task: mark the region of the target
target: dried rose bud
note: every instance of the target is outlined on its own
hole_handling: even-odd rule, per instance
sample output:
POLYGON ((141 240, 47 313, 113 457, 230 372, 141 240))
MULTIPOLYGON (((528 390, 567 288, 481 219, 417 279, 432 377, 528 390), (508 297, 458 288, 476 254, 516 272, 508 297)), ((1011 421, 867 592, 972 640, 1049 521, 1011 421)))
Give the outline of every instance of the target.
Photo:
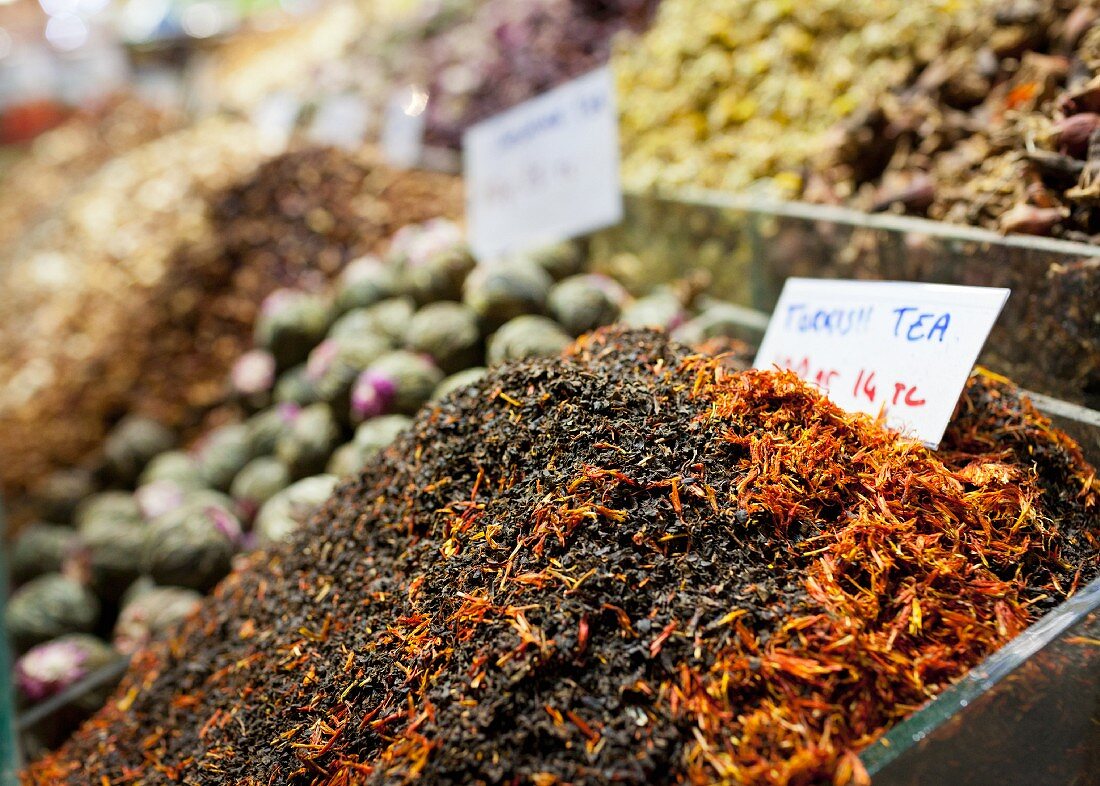
POLYGON ((1094 130, 1100 127, 1100 114, 1088 112, 1068 116, 1054 124, 1053 131, 1057 135, 1060 149, 1064 152, 1078 158, 1084 157, 1087 152, 1089 139, 1094 130))
POLYGON ((240 396, 251 396, 260 394, 270 391, 274 385, 276 366, 275 358, 271 353, 260 349, 254 349, 242 355, 234 364, 231 370, 230 376, 232 388, 240 396))
POLYGON ((396 382, 389 376, 381 372, 368 369, 360 374, 353 388, 351 396, 351 409, 353 420, 360 421, 386 414, 394 399, 397 387, 396 382))
POLYGON ((92 636, 75 634, 61 637, 32 648, 17 661, 14 668, 16 686, 21 696, 31 702, 38 702, 57 694, 77 683, 93 671, 107 664, 115 657, 115 653, 107 644, 92 636))
POLYGON ((1005 233, 1018 233, 1044 236, 1049 235, 1052 229, 1068 215, 1064 208, 1041 208, 1025 204, 1018 204, 1001 217, 1000 224, 1001 231, 1005 233))

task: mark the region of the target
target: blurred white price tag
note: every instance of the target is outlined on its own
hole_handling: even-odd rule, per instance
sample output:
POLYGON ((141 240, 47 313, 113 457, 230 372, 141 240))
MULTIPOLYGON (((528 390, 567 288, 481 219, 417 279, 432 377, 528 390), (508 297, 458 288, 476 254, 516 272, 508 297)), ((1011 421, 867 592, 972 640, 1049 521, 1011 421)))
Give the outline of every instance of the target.
POLYGON ((578 236, 620 222, 622 215, 618 123, 612 74, 608 68, 599 69, 468 129, 463 140, 468 225, 471 246, 477 258, 485 260, 578 236))
POLYGON ((362 97, 352 94, 338 94, 325 99, 319 106, 309 129, 310 141, 325 145, 331 145, 353 150, 362 145, 369 121, 369 111, 362 97))
POLYGON ((964 384, 1011 291, 1006 289, 895 282, 834 281, 793 278, 787 280, 755 360, 756 368, 785 367, 826 390, 831 400, 843 408, 876 415, 883 411, 888 425, 935 447, 939 444, 964 384))
POLYGON ((387 104, 381 136, 381 144, 384 156, 391 165, 400 168, 410 168, 416 166, 421 158, 423 150, 423 139, 427 105, 429 98, 428 92, 417 86, 409 86, 394 93, 387 104))
POLYGON ((280 147, 285 146, 293 131, 301 110, 301 102, 292 94, 285 92, 277 92, 266 97, 255 107, 250 116, 251 122, 268 141, 280 147))

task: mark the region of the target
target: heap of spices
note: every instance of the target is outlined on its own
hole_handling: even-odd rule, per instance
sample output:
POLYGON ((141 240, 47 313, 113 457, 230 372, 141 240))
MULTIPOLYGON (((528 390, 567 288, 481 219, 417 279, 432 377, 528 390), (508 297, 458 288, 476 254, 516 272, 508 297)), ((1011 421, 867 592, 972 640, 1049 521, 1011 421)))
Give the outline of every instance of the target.
POLYGON ((17 500, 55 465, 73 465, 95 452, 112 421, 122 413, 137 412, 191 435, 204 411, 227 398, 226 373, 249 347, 260 302, 280 286, 314 290, 338 274, 347 261, 381 248, 397 229, 407 224, 461 213, 459 181, 443 174, 393 171, 368 154, 313 147, 280 155, 255 168, 263 156, 250 126, 220 119, 160 140, 103 169, 59 222, 32 236, 30 247, 16 249, 27 261, 12 264, 0 281, 0 337, 10 349, 0 361, 0 449, 22 459, 0 466, 0 483, 7 498, 17 500), (96 279, 80 287, 70 286, 70 274, 94 269, 96 279), (38 311, 38 299, 48 288, 51 308, 38 311), (152 200, 149 215, 133 206, 152 200))
POLYGON ((381 43, 371 30, 358 47, 359 56, 391 76, 391 84, 421 84, 428 96, 425 137, 430 144, 458 149, 463 131, 470 125, 605 64, 617 33, 643 29, 652 17, 657 0, 484 0, 480 2, 448 2, 423 4, 420 12, 385 32, 381 43))
POLYGON ((915 69, 932 60, 958 30, 972 30, 1004 4, 997 0, 938 0, 916 4, 902 0, 816 0, 810 4, 775 0, 729 0, 718 4, 704 0, 662 0, 652 26, 638 41, 623 41, 612 58, 622 102, 621 123, 624 183, 634 188, 695 186, 740 191, 762 180, 777 195, 796 195, 802 188, 801 168, 826 148, 830 129, 905 80, 915 69))
POLYGON ((425 410, 377 463, 348 483, 285 546, 252 557, 250 569, 235 572, 170 644, 139 653, 118 694, 68 744, 26 770, 24 784, 61 784, 122 780, 268 784, 582 782, 587 783, 867 783, 857 753, 1095 575, 1100 564, 1100 486, 1078 451, 1006 383, 978 374, 969 382, 939 455, 863 416, 845 413, 788 372, 726 372, 723 358, 693 353, 654 332, 600 332, 562 358, 505 365, 425 410))
POLYGON ((867 209, 901 211, 957 223, 975 224, 1005 231, 1095 242, 1100 234, 1100 213, 1096 213, 1100 153, 1100 59, 1100 11, 1086 0, 1058 0, 1044 3, 1015 3, 983 16, 980 22, 911 74, 898 89, 873 98, 837 132, 832 150, 817 163, 822 175, 809 185, 808 198, 832 201, 848 199, 867 209))

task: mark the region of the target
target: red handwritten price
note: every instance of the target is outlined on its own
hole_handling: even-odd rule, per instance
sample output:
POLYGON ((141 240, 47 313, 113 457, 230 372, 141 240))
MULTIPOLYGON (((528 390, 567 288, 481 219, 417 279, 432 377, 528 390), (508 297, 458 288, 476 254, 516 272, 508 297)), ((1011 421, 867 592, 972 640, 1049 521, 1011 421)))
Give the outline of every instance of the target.
MULTIPOLYGON (((917 408, 925 406, 927 402, 915 384, 901 379, 880 385, 882 375, 874 369, 864 367, 857 370, 849 389, 853 398, 881 408, 917 408)), ((799 357, 781 356, 774 361, 778 367, 791 370, 803 378, 828 391, 841 389, 845 384, 845 374, 838 369, 818 364, 807 356, 799 357)))

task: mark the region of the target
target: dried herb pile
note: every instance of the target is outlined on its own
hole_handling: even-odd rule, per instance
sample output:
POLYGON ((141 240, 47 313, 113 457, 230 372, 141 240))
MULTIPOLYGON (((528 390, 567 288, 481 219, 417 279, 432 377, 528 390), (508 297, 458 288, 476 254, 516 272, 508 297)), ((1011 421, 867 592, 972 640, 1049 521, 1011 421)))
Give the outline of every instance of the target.
POLYGON ((489 0, 480 3, 448 2, 426 4, 417 14, 386 31, 382 48, 369 34, 359 47, 361 59, 382 60, 374 66, 391 75, 391 85, 410 81, 422 85, 430 94, 426 132, 428 143, 458 148, 466 127, 607 63, 613 38, 619 32, 645 29, 658 3, 654 0, 489 0))
POLYGON ((958 223, 974 224, 1002 230, 1094 242, 1100 233, 1100 177, 1100 8, 1088 0, 1001 3, 971 29, 948 43, 937 56, 914 71, 904 84, 866 104, 839 133, 833 154, 822 160, 823 179, 811 185, 807 195, 818 200, 853 199, 861 208, 893 209, 958 223))
POLYGON ((791 375, 769 372, 724 373, 721 358, 694 354, 652 332, 608 332, 586 341, 564 359, 509 364, 423 412, 380 463, 343 487, 293 542, 229 577, 174 643, 141 654, 115 699, 58 753, 29 768, 24 783, 398 783, 415 776, 432 783, 866 782, 855 753, 1088 579, 1097 569, 1097 482, 1077 450, 1000 380, 976 376, 967 388, 944 452, 938 455, 834 407, 791 375))
POLYGON ((0 453, 20 458, 0 468, 0 486, 8 498, 17 498, 52 469, 88 460, 115 419, 130 411, 150 416, 172 427, 190 426, 202 411, 219 400, 230 364, 249 346, 255 314, 263 297, 282 285, 321 285, 354 256, 378 247, 400 226, 440 215, 457 216, 462 206, 456 179, 431 173, 395 172, 363 156, 326 148, 288 152, 259 167, 253 133, 246 124, 212 121, 185 132, 188 138, 161 140, 103 168, 60 226, 47 226, 29 240, 38 264, 21 265, 8 276, 13 303, 0 328, 12 351, 0 363, 8 373, 0 391, 0 453), (82 283, 57 290, 49 276, 80 275, 82 283), (87 241, 83 258, 76 255, 81 237, 87 241), (153 200, 156 210, 139 200, 153 200))

